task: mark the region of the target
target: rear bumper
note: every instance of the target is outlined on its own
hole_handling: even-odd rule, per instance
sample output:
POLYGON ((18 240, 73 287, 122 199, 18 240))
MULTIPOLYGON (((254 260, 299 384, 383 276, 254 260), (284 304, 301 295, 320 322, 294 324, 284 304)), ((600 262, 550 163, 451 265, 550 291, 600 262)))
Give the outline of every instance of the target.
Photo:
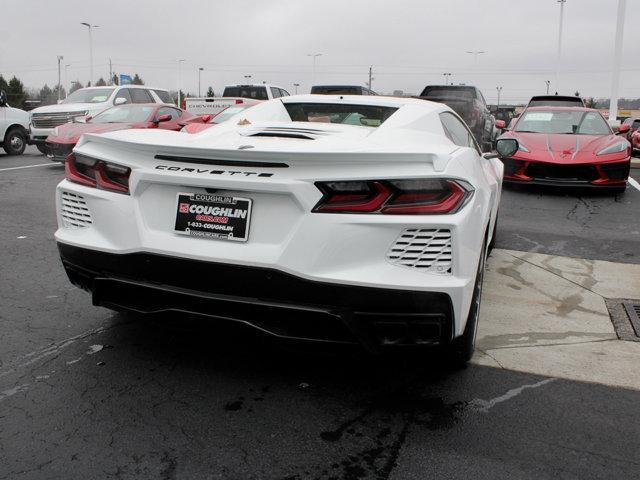
POLYGON ((276 337, 336 343, 359 343, 371 351, 377 351, 383 347, 415 345, 431 346, 447 344, 454 337, 454 316, 451 298, 446 293, 376 288, 312 281, 272 269, 208 262, 148 253, 113 254, 69 245, 58 242, 58 246, 64 267, 72 283, 92 293, 94 304, 114 308, 146 313, 183 312, 219 319, 236 321, 251 326, 276 337))

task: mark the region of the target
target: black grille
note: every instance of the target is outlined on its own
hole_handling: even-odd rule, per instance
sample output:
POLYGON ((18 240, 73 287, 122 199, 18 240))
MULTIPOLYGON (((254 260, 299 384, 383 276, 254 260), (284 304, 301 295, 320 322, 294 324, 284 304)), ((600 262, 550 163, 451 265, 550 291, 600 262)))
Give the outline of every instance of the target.
POLYGON ((566 181, 587 182, 598 179, 599 175, 596 167, 592 165, 562 165, 542 163, 531 163, 527 168, 526 175, 534 178, 543 179, 557 179, 566 181))
POLYGON ((640 337, 640 304, 630 303, 623 303, 624 306, 630 321, 635 332, 636 336, 640 337))
POLYGON ((600 167, 603 172, 612 180, 623 180, 628 178, 630 171, 630 163, 628 160, 627 162, 606 164, 602 164, 600 167))
POLYGON ((504 166, 504 176, 512 176, 523 166, 524 162, 519 160, 508 159, 503 160, 504 166))
POLYGON ((57 161, 64 162, 66 158, 72 151, 75 145, 76 144, 63 144, 50 142, 46 142, 45 146, 47 150, 47 156, 57 161))

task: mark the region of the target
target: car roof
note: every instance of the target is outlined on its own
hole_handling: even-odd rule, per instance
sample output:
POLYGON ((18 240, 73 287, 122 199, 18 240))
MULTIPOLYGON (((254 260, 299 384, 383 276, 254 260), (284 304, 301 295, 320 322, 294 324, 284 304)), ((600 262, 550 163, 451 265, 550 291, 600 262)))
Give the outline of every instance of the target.
POLYGON ((547 106, 542 105, 538 106, 526 107, 526 111, 547 110, 570 111, 588 111, 599 112, 599 110, 580 106, 547 106))

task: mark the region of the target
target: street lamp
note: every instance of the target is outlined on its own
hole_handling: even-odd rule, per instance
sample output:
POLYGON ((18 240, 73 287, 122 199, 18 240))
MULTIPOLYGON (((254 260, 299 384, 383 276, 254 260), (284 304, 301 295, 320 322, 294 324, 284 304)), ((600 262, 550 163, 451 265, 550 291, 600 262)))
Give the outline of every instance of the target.
POLYGON ((66 64, 64 65, 65 73, 64 79, 65 89, 65 99, 66 99, 69 93, 70 86, 68 82, 68 68, 70 65, 71 64, 66 64))
POLYGON ((567 0, 556 0, 560 5, 559 29, 558 36, 558 46, 556 66, 556 75, 555 84, 556 94, 558 93, 559 87, 559 74, 561 61, 562 39, 563 28, 564 6, 567 0))
POLYGON ((497 106, 499 109, 500 103, 500 98, 501 92, 503 87, 501 86, 497 86, 496 89, 498 93, 497 96, 497 106))
POLYGON ((445 81, 445 85, 449 85, 449 81, 452 74, 450 73, 443 73, 443 74, 445 81))
POLYGON ((100 26, 96 25, 92 25, 86 22, 82 22, 80 23, 88 28, 89 38, 89 42, 90 64, 90 75, 89 86, 94 84, 93 83, 93 58, 92 37, 92 30, 93 28, 97 28, 100 26))
POLYGON ((62 101, 61 100, 61 61, 64 57, 60 55, 57 56, 58 66, 58 102, 62 101))
POLYGON ((248 80, 252 78, 252 75, 244 75, 244 77, 247 81, 248 80))
POLYGON ((298 88, 300 85, 299 83, 295 83, 293 84, 295 88, 295 93, 297 96, 298 92, 298 88))
POLYGON ((611 121, 616 122, 618 113, 618 103, 619 85, 623 39, 624 27, 626 4, 626 0, 618 0, 617 21, 614 49, 614 56, 612 82, 612 89, 610 97, 609 114, 608 120, 611 121))
POLYGON ((316 65, 316 61, 317 57, 324 55, 321 53, 316 53, 314 54, 307 54, 308 57, 312 57, 313 61, 312 79, 312 83, 315 84, 316 65))
POLYGON ((178 66, 178 107, 181 108, 182 101, 181 94, 181 64, 186 61, 184 60, 186 59, 179 59, 177 60, 178 66))
POLYGON ((204 70, 203 67, 199 67, 198 70, 198 97, 202 96, 201 95, 201 72, 204 70))
POLYGON ((482 54, 487 53, 485 51, 475 50, 471 51, 466 51, 466 53, 474 55, 474 62, 477 67, 478 61, 478 56, 482 54))
POLYGON ((550 82, 551 83, 549 80, 545 80, 546 86, 546 92, 547 96, 549 93, 550 82))

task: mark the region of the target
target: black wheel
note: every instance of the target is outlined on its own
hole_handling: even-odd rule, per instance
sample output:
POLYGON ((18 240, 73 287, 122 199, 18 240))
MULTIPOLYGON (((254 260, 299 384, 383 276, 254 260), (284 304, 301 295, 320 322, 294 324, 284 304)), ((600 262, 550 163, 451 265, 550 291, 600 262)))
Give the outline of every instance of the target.
POLYGON ((475 350, 475 346, 479 317, 486 258, 486 240, 483 244, 474 287, 474 291, 469 311, 466 326, 463 335, 453 340, 447 349, 446 353, 449 361, 456 367, 464 366, 472 357, 475 350))
POLYGON ((21 155, 24 151, 26 147, 26 135, 22 128, 14 127, 7 131, 4 139, 3 146, 4 149, 8 155, 21 155))
POLYGON ((498 214, 496 212, 496 219, 494 223, 491 240, 488 246, 488 253, 491 253, 495 246, 497 235, 498 214))
POLYGON ((43 154, 45 155, 49 152, 44 144, 36 144, 37 149, 43 154))

